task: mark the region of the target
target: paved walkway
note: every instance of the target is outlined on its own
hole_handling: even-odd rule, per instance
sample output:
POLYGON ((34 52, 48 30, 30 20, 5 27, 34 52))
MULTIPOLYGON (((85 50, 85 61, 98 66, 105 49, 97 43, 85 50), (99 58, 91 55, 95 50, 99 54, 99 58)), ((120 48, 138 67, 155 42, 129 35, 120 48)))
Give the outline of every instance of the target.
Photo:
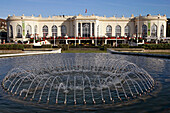
POLYGON ((4 54, 0 55, 0 58, 5 57, 9 57, 18 56, 22 56, 33 55, 44 54, 48 54, 61 53, 61 49, 57 49, 59 50, 47 51, 28 51, 24 53, 10 54, 4 54))
POLYGON ((142 53, 128 52, 122 52, 116 51, 112 49, 107 49, 107 52, 113 54, 118 54, 129 55, 140 56, 153 57, 163 58, 167 58, 170 59, 170 55, 154 54, 142 53))

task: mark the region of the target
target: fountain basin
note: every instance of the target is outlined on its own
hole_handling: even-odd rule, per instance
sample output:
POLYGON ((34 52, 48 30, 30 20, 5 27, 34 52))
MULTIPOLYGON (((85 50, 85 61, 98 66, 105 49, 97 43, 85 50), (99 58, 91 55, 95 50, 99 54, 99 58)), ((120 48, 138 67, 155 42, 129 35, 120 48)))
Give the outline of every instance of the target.
POLYGON ((104 58, 100 59, 92 57, 88 59, 84 57, 82 58, 77 58, 75 59, 71 58, 67 58, 58 60, 57 58, 52 61, 49 65, 42 66, 35 68, 29 68, 29 70, 24 69, 20 68, 14 68, 10 71, 8 73, 3 80, 2 85, 4 90, 10 92, 13 96, 19 100, 27 101, 34 103, 54 105, 57 104, 77 105, 81 105, 88 104, 88 105, 95 104, 108 104, 125 102, 133 99, 142 95, 150 92, 153 88, 155 83, 152 77, 143 69, 132 63, 125 60, 104 58))

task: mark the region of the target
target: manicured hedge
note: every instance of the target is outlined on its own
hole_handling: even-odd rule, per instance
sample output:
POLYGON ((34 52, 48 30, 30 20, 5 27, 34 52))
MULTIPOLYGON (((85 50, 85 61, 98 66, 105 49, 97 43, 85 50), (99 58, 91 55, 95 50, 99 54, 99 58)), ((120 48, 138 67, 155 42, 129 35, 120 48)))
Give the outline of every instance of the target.
POLYGON ((26 48, 33 48, 33 45, 29 44, 24 44, 23 47, 26 48))
POLYGON ((170 44, 145 44, 144 47, 144 49, 170 49, 170 44))
POLYGON ((52 48, 52 45, 50 44, 46 45, 42 45, 41 48, 52 48))
POLYGON ((137 46, 129 46, 129 48, 144 48, 144 45, 139 45, 137 46))
POLYGON ((98 47, 101 49, 99 50, 107 50, 107 48, 111 48, 112 46, 110 44, 106 44, 103 46, 98 47))
MULTIPOLYGON (((119 43, 118 48, 137 48, 152 49, 170 49, 170 44, 149 44, 141 45, 133 47, 129 46, 129 44, 120 44, 119 43)), ((24 45, 20 44, 3 44, 1 45, 0 46, 0 50, 21 50, 25 48, 33 48, 33 45, 29 45, 25 44, 24 45)), ((75 46, 71 46, 71 48, 100 48, 102 50, 107 50, 107 48, 111 48, 111 45, 107 44, 108 45, 100 46, 93 46, 95 45, 87 46, 79 45, 75 46)), ((66 44, 61 44, 57 46, 60 48, 62 48, 62 50, 69 50, 70 46, 66 44)), ((52 45, 50 44, 48 45, 41 45, 43 46, 39 48, 52 48, 52 45)))
POLYGON ((68 47, 71 48, 99 48, 99 46, 91 45, 87 46, 79 45, 73 46, 75 45, 72 45, 68 47))
POLYGON ((62 48, 62 50, 69 50, 69 45, 67 44, 61 44, 57 46, 60 48, 62 48))
POLYGON ((120 44, 116 47, 121 48, 129 48, 129 44, 120 44))
POLYGON ((3 44, 1 45, 0 46, 0 50, 20 50, 24 49, 24 46, 20 44, 3 44))

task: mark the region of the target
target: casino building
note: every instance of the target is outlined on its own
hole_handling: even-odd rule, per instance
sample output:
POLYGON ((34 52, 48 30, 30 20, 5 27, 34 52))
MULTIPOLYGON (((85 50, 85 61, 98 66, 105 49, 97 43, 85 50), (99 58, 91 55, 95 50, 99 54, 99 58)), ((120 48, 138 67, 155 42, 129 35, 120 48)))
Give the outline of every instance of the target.
POLYGON ((161 16, 160 14, 158 15, 153 16, 149 14, 146 16, 142 16, 140 15, 136 17, 132 14, 131 17, 110 17, 102 16, 104 17, 94 15, 94 14, 90 16, 84 16, 80 14, 77 16, 67 16, 63 15, 48 17, 43 17, 40 15, 37 17, 33 16, 17 16, 13 15, 13 16, 8 15, 7 22, 8 40, 12 42, 15 41, 20 41, 22 42, 31 40, 47 40, 52 43, 53 43, 54 39, 56 44, 63 43, 68 44, 72 43, 79 44, 83 43, 98 44, 115 44, 115 41, 121 42, 125 42, 130 39, 143 39, 147 37, 155 38, 155 39, 159 40, 163 37, 166 37, 166 27, 167 19, 166 15, 161 16))

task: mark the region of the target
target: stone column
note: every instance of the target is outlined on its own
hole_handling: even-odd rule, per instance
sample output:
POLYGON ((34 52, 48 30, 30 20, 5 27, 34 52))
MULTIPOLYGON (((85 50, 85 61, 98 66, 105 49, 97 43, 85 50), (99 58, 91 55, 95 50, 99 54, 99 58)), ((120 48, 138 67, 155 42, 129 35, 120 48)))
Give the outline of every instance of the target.
POLYGON ((163 23, 164 27, 164 29, 163 34, 164 32, 164 37, 166 37, 166 32, 167 26, 166 21, 164 25, 163 23))
MULTIPOLYGON (((95 22, 94 25, 94 37, 97 37, 97 24, 95 22)), ((95 46, 97 46, 97 38, 95 40, 95 46)))
POLYGON ((76 46, 76 37, 78 37, 78 23, 79 22, 75 21, 75 41, 74 45, 76 46))
POLYGON ((94 44, 94 40, 92 40, 92 44, 94 44))
POLYGON ((70 21, 70 34, 67 36, 74 36, 73 29, 73 23, 74 22, 70 21))
POLYGON ((60 26, 58 27, 57 28, 57 36, 61 36, 61 26, 60 26))
POLYGON ((51 37, 52 35, 52 28, 53 24, 52 27, 50 24, 48 27, 48 33, 47 37, 51 37))
POLYGON ((125 36, 125 32, 124 29, 125 31, 125 26, 121 26, 121 36, 125 36))
POLYGON ((90 37, 92 37, 92 23, 90 23, 90 37))
POLYGON ((66 40, 66 44, 68 44, 68 40, 66 40))
POLYGON ((22 21, 22 22, 21 26, 22 24, 21 28, 22 26, 21 30, 22 36, 22 41, 25 41, 26 38, 26 32, 27 34, 26 27, 25 23, 26 25, 25 21, 22 21), (25 33, 23 33, 24 31, 25 33))
POLYGON ((79 38, 79 44, 81 44, 81 40, 79 38))
POLYGON ((79 22, 75 21, 75 37, 78 37, 78 23, 79 22))
POLYGON ((13 41, 15 41, 17 36, 17 33, 15 29, 14 31, 15 28, 16 29, 16 26, 14 24, 13 27, 13 41))
POLYGON ((160 21, 158 17, 157 31, 157 36, 159 41, 160 39, 160 32, 161 28, 160 24, 159 20, 160 21))
POLYGON ((107 39, 105 39, 105 44, 107 44, 107 39))
POLYGON ((97 37, 97 25, 98 24, 94 23, 94 36, 97 37))

